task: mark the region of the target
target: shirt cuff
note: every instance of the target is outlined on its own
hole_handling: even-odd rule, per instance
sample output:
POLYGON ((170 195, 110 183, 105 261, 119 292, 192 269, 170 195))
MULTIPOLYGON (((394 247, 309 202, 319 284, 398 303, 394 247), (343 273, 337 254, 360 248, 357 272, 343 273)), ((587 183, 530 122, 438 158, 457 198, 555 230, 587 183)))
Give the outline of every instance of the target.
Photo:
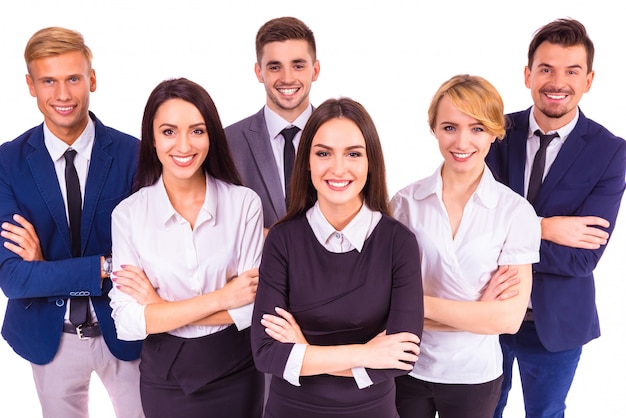
POLYGON ((305 352, 307 344, 294 344, 291 351, 285 366, 285 369, 283 374, 283 378, 288 382, 295 386, 300 386, 299 378, 302 367, 305 352))
POLYGON ((242 330, 247 328, 251 326, 252 315, 254 304, 253 303, 236 308, 227 311, 231 317, 238 330, 242 330))
POLYGON ((374 385, 366 370, 364 367, 357 367, 351 369, 355 380, 359 389, 363 389, 372 385, 374 385))

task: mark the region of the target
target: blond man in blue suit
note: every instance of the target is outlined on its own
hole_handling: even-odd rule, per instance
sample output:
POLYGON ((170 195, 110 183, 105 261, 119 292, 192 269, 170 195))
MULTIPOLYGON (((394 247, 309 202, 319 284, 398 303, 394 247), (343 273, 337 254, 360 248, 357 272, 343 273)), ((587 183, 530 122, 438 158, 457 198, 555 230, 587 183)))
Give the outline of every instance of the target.
POLYGON ((89 109, 89 93, 96 91, 96 76, 91 64, 91 52, 80 33, 63 28, 51 27, 39 31, 30 38, 25 51, 28 72, 26 79, 29 89, 44 117, 44 122, 0 147, 0 215, 2 242, 0 249, 0 287, 9 299, 1 333, 17 354, 30 362, 44 417, 88 417, 89 380, 93 372, 98 374, 109 394, 117 417, 142 417, 139 389, 138 357, 142 345, 138 342, 125 342, 117 339, 109 305, 111 234, 111 212, 118 203, 130 194, 136 167, 139 143, 137 139, 102 124, 89 109), (83 318, 75 318, 73 310, 82 305, 83 318))

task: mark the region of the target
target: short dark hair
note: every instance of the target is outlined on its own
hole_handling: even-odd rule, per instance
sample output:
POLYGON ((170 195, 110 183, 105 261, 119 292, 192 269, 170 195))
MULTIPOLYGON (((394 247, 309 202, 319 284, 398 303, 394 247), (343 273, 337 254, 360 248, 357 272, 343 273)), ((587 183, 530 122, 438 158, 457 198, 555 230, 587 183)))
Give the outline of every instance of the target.
POLYGON ((536 31, 529 46, 528 55, 528 67, 532 68, 535 53, 537 49, 543 42, 547 42, 565 47, 581 45, 585 48, 587 56, 587 73, 592 71, 594 55, 594 47, 593 43, 587 34, 585 26, 577 20, 569 18, 563 18, 550 22, 536 31))
POLYGON ((359 103, 349 98, 329 99, 322 103, 312 114, 308 120, 302 133, 294 165, 289 194, 288 210, 281 222, 298 217, 314 205, 317 200, 317 192, 313 185, 309 168, 309 161, 313 140, 317 132, 323 124, 333 119, 348 119, 357 125, 364 137, 368 162, 368 177, 362 192, 365 204, 372 210, 390 214, 386 178, 386 173, 382 148, 374 122, 364 107, 359 103))
POLYGON ((216 106, 207 91, 201 85, 184 78, 166 80, 157 85, 150 95, 144 110, 142 122, 138 169, 135 182, 135 190, 154 184, 162 174, 162 165, 158 158, 154 144, 155 138, 153 125, 156 113, 162 104, 171 99, 181 99, 194 105, 202 116, 205 122, 210 143, 208 155, 202 164, 204 172, 214 178, 233 184, 241 185, 240 178, 232 158, 216 106))
POLYGON ((310 53, 314 62, 316 59, 316 45, 314 35, 311 29, 302 21, 294 17, 279 17, 271 20, 267 22, 258 30, 255 43, 257 60, 260 66, 264 46, 269 43, 274 42, 283 42, 289 40, 305 40, 308 44, 310 53))

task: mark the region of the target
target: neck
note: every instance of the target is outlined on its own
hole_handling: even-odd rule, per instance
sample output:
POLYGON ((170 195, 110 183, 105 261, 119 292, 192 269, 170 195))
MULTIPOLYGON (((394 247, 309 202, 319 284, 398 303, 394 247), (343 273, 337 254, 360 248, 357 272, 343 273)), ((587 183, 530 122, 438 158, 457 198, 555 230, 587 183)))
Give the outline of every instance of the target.
POLYGON ((280 108, 273 102, 268 98, 266 103, 269 108, 278 115, 285 120, 290 123, 292 123, 306 110, 309 105, 308 101, 304 102, 297 107, 292 109, 288 109, 280 108))
POLYGON ((445 164, 444 164, 441 171, 444 194, 460 196, 463 195, 468 197, 474 193, 482 177, 484 170, 484 165, 480 166, 480 168, 470 172, 457 172, 447 169, 445 164))
POLYGON ((326 204, 320 200, 319 204, 320 210, 326 219, 336 231, 341 231, 351 222, 361 209, 363 202, 361 199, 358 204, 350 203, 339 205, 326 204))
POLYGON ((535 107, 533 113, 536 121, 539 127, 543 133, 547 133, 551 131, 555 131, 561 128, 571 122, 574 118, 576 114, 576 110, 567 114, 557 118, 547 116, 542 112, 535 107))
POLYGON ((203 203, 206 193, 206 179, 203 171, 199 170, 195 175, 187 179, 178 179, 168 176, 164 173, 163 178, 163 182, 170 201, 175 209, 186 206, 194 202, 202 201, 203 203))

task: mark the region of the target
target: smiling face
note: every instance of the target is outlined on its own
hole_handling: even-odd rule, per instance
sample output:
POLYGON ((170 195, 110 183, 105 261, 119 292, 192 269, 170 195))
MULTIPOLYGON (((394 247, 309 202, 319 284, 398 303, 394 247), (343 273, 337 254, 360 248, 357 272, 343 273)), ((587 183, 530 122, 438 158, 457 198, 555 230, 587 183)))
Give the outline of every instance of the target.
POLYGON ((336 212, 356 214, 361 207, 363 202, 362 191, 366 184, 368 175, 368 161, 365 140, 360 130, 354 122, 348 119, 334 118, 322 124, 315 134, 312 142, 309 163, 312 183, 317 192, 317 197, 320 207, 325 216, 336 212))
POLYGON ((192 104, 181 99, 168 99, 160 105, 155 115, 153 126, 154 132, 154 145, 159 160, 163 167, 162 173, 164 184, 170 184, 174 182, 187 181, 191 179, 204 179, 202 164, 208 153, 210 143, 205 122, 199 110, 192 104))
POLYGON ((312 83, 317 79, 319 72, 319 62, 312 57, 307 41, 303 40, 288 40, 281 42, 269 42, 263 48, 261 62, 255 64, 255 71, 257 78, 265 87, 268 107, 289 122, 293 122, 306 108, 309 104, 309 95, 312 83))
POLYGON ((84 54, 79 51, 75 51, 53 56, 41 58, 29 62, 29 74, 25 75, 31 96, 36 97, 38 107, 44 117, 46 125, 55 136, 70 145, 75 141, 85 128, 88 122, 89 98, 90 92, 96 91, 96 78, 95 73, 84 54))
POLYGON ((495 139, 495 135, 488 133, 483 125, 476 119, 460 111, 445 94, 439 102, 436 121, 433 131, 438 141, 440 151, 444 159, 443 172, 476 178, 482 174, 484 167, 484 161, 491 144, 495 139))
POLYGON ((587 72, 587 54, 583 45, 578 45, 566 47, 548 42, 543 42, 535 51, 532 68, 525 67, 525 84, 530 89, 535 106, 534 115, 539 125, 544 132, 560 128, 568 123, 574 118, 578 104, 583 94, 590 90, 594 75, 594 71, 587 72))

